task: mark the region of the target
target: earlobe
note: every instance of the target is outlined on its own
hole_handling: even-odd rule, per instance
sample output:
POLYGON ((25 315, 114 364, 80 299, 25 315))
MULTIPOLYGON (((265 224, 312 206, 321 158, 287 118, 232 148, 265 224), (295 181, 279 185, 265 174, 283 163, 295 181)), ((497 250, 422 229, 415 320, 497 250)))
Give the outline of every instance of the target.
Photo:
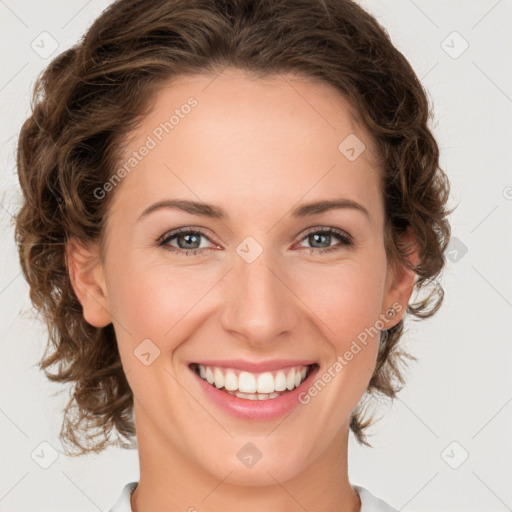
POLYGON ((103 267, 100 261, 97 246, 90 247, 85 245, 78 240, 75 239, 68 242, 66 248, 66 256, 69 275, 71 284, 76 295, 82 306, 84 319, 90 324, 96 327, 104 327, 112 321, 108 306, 108 299, 104 276, 103 267))
MULTIPOLYGON (((415 285, 417 278, 417 274, 403 261, 396 261, 392 266, 389 271, 386 296, 382 313, 386 314, 390 309, 394 309, 393 322, 385 328, 389 329, 398 323, 404 315, 415 285)), ((419 250, 416 238, 409 227, 401 239, 407 247, 408 260, 415 268, 419 261, 419 250)))

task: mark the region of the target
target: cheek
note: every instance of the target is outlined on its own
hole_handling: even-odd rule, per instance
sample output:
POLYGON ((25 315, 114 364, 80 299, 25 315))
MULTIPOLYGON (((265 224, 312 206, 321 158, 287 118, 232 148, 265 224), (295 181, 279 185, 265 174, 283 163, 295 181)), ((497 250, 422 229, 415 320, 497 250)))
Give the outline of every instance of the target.
POLYGON ((126 259, 124 263, 111 272, 111 278, 109 282, 109 304, 111 315, 126 329, 119 329, 121 336, 127 336, 126 330, 130 333, 131 343, 136 345, 146 338, 154 339, 162 352, 172 347, 168 346, 177 336, 171 336, 170 331, 178 331, 186 317, 211 287, 207 279, 198 279, 193 269, 170 268, 166 265, 149 265, 141 261, 129 263, 126 259))
POLYGON ((354 260, 345 262, 336 268, 326 268, 311 272, 301 280, 297 295, 302 298, 312 312, 312 316, 320 320, 327 338, 341 350, 346 342, 356 337, 363 330, 375 324, 381 311, 385 279, 385 265, 378 262, 366 262, 366 264, 354 260))
MULTIPOLYGON (((190 310, 205 292, 206 285, 194 284, 190 269, 186 274, 180 276, 175 272, 161 266, 157 267, 140 262, 132 265, 126 261, 110 275, 109 292, 109 304, 114 322, 119 351, 128 381, 136 396, 145 401, 146 406, 154 398, 154 389, 166 390, 168 402, 175 403, 180 388, 168 385, 173 382, 165 370, 171 370, 168 357, 190 333, 189 318, 190 310)), ((164 399, 160 395, 158 400, 164 399)))

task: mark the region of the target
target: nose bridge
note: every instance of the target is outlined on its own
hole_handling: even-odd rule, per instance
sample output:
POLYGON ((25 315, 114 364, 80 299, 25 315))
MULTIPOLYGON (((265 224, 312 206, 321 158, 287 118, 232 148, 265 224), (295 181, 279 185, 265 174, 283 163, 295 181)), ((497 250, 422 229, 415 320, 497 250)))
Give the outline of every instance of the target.
POLYGON ((229 284, 232 288, 227 296, 231 298, 229 302, 225 304, 226 309, 223 316, 224 328, 230 331, 243 335, 247 341, 253 344, 264 344, 270 342, 278 336, 291 330, 298 324, 298 314, 293 294, 285 284, 287 280, 283 268, 279 263, 279 259, 273 257, 270 250, 264 250, 256 245, 253 240, 249 240, 247 244, 242 243, 238 248, 233 271, 230 276, 229 284))

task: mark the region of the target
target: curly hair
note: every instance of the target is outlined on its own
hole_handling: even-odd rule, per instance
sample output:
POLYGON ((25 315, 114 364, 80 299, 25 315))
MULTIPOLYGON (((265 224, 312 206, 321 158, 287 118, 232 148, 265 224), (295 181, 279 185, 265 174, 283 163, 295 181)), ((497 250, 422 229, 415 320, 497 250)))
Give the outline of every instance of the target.
MULTIPOLYGON (((68 452, 68 456, 101 451, 111 445, 132 448, 135 431, 133 413, 134 397, 124 373, 112 324, 100 329, 87 323, 70 281, 65 252, 66 243, 73 238, 92 243, 103 240, 106 216, 113 193, 100 199, 93 193, 113 176, 130 133, 147 114, 157 90, 175 76, 220 72, 229 65, 260 76, 288 71, 333 85, 351 104, 357 122, 368 129, 377 150, 385 203, 385 244, 388 260, 401 261, 416 273, 415 290, 424 296, 407 306, 406 313, 424 319, 434 314, 440 306, 444 295, 438 279, 445 263, 444 253, 450 236, 447 205, 450 184, 439 164, 439 148, 428 124, 432 116, 426 93, 406 58, 394 47, 386 30, 367 11, 351 0, 117 0, 104 10, 77 44, 58 55, 37 78, 31 102, 31 114, 22 126, 17 147, 17 168, 24 201, 16 217, 15 233, 22 270, 30 288, 31 302, 47 323, 49 338, 39 366, 50 380, 73 383, 59 438, 79 453, 68 452), (409 226, 416 237, 419 262, 414 266, 409 259, 410 249, 401 236, 409 226), (112 429, 119 435, 111 441, 112 429)), ((378 355, 375 371, 362 399, 350 417, 350 428, 359 442, 370 446, 365 431, 374 419, 363 414, 362 404, 370 397, 394 398, 405 382, 400 367, 406 358, 415 359, 398 345, 404 329, 403 319, 389 330, 387 342, 378 355)))

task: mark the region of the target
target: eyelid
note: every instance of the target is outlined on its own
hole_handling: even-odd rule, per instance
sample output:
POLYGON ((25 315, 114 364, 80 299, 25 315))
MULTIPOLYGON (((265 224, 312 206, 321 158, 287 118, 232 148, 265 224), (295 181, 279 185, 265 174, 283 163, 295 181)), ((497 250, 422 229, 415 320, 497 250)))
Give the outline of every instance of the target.
POLYGON ((308 228, 305 232, 301 232, 300 237, 296 241, 300 241, 307 236, 312 233, 320 232, 336 234, 339 237, 345 238, 352 243, 354 241, 352 236, 347 232, 341 229, 329 226, 314 226, 310 228, 308 228))
POLYGON ((221 245, 215 242, 214 238, 206 228, 202 228, 191 226, 184 226, 186 227, 177 228, 167 231, 156 239, 156 243, 160 244, 164 242, 168 239, 182 233, 196 233, 202 235, 213 243, 221 245))

